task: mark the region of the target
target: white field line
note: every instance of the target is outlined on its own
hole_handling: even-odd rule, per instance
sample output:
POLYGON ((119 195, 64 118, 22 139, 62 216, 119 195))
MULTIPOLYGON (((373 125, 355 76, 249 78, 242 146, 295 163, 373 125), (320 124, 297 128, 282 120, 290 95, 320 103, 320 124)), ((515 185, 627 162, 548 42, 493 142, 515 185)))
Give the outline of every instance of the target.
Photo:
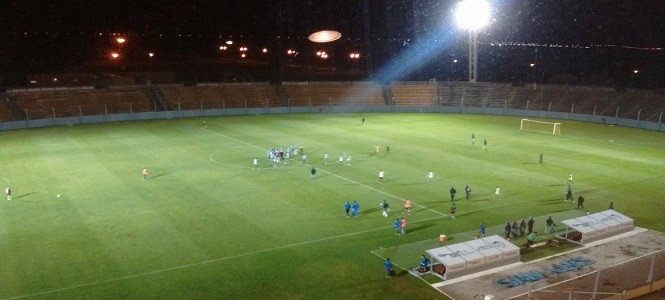
MULTIPOLYGON (((93 282, 76 285, 34 293, 5 298, 3 299, 20 299, 30 297, 40 296, 71 290, 125 280, 133 279, 146 276, 163 273, 176 270, 189 268, 197 266, 220 262, 233 259, 279 250, 291 248, 337 239, 363 234, 388 228, 392 228, 392 224, 391 226, 385 226, 334 236, 291 244, 238 254, 194 263, 140 273, 93 282)), ((424 222, 443 218, 441 217, 433 217, 431 218, 410 222, 415 223, 424 222)))
MULTIPOLYGON (((325 170, 326 169, 317 168, 317 170, 333 176, 343 180, 349 182, 359 185, 371 190, 375 191, 379 193, 405 202, 406 199, 397 196, 364 184, 330 172, 325 170)), ((211 133, 237 142, 260 150, 264 151, 266 150, 260 147, 225 135, 208 129, 202 128, 202 129, 211 133)), ((419 207, 432 212, 441 216, 448 216, 441 212, 435 210, 418 204, 412 201, 412 204, 419 207)), ((304 164, 311 167, 312 165, 308 164, 304 164)))

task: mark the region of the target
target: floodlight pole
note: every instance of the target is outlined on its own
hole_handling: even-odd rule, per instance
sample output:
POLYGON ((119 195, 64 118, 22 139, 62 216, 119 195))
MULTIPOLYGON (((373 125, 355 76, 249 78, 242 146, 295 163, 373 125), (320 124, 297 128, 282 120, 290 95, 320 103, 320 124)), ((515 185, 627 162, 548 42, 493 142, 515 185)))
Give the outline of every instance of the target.
POLYGON ((469 49, 469 60, 468 58, 469 66, 469 83, 477 83, 478 67, 477 68, 478 61, 478 47, 477 49, 478 41, 478 29, 469 29, 469 39, 468 43, 469 49))

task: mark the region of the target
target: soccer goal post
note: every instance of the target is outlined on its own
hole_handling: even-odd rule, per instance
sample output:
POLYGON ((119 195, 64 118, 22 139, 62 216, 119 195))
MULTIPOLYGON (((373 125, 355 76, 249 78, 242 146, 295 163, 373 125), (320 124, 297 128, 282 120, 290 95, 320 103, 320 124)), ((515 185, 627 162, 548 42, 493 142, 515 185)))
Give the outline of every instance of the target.
POLYGON ((520 130, 541 131, 551 132, 554 135, 561 134, 560 129, 561 123, 541 121, 528 119, 521 119, 520 130))

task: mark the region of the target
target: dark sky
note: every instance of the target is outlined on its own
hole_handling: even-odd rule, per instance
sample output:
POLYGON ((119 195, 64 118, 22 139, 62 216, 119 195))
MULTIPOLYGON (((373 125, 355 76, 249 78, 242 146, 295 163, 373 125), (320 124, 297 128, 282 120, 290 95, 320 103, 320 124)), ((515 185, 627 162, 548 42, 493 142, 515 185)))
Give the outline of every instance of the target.
MULTIPOLYGON (((277 37, 302 41, 313 24, 333 22, 345 33, 343 41, 356 48, 363 45, 362 0, 283 0, 221 1, 185 0, 145 1, 141 0, 89 1, 72 0, 68 1, 3 0, 0 9, 0 74, 11 72, 17 65, 24 66, 31 72, 39 71, 40 67, 72 69, 71 65, 79 66, 92 57, 101 55, 110 45, 110 33, 130 34, 132 41, 144 48, 159 48, 174 55, 208 55, 214 52, 213 45, 229 36, 268 43, 277 37)), ((551 44, 588 46, 603 45, 634 47, 649 52, 646 56, 663 55, 664 51, 650 48, 665 48, 665 0, 492 0, 492 24, 480 34, 481 43, 551 44)), ((369 15, 373 49, 386 60, 399 53, 406 40, 417 39, 439 24, 451 25, 453 9, 457 1, 435 0, 369 0, 369 15)), ((454 43, 464 43, 465 35, 461 31, 454 43)))

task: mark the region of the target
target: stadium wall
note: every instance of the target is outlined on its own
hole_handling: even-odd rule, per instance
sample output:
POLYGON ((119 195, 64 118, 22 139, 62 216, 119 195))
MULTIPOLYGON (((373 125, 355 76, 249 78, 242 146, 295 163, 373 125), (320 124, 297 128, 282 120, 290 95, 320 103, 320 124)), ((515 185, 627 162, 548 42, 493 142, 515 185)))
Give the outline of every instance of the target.
POLYGON ((513 116, 527 118, 543 118, 580 121, 614 125, 665 132, 665 126, 661 123, 595 115, 560 112, 504 108, 476 107, 426 106, 364 106, 356 105, 348 106, 337 105, 333 106, 281 107, 192 110, 159 111, 72 117, 0 122, 0 131, 56 126, 67 126, 96 123, 147 120, 167 119, 193 117, 210 116, 242 115, 280 114, 344 113, 433 113, 513 116))

